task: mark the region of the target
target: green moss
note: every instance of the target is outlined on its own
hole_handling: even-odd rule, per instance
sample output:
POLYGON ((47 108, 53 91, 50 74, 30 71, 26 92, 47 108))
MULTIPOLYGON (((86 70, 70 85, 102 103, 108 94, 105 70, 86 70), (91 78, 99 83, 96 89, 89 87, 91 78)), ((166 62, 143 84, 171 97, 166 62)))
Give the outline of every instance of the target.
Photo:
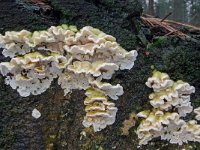
POLYGON ((157 46, 157 48, 161 47, 164 41, 165 39, 166 41, 166 37, 164 36, 159 36, 161 37, 157 37, 153 42, 154 43, 148 43, 147 48, 148 49, 156 48, 157 46))

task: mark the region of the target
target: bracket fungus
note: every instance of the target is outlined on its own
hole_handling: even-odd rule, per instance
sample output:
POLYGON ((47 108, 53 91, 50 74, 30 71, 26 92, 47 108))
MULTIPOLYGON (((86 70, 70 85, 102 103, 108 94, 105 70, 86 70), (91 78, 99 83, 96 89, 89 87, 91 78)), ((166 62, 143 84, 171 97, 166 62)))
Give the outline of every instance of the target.
MULTIPOLYGON (((195 88, 187 83, 179 80, 175 82, 171 80, 167 74, 154 70, 152 77, 148 78, 146 85, 151 88, 153 88, 154 93, 150 94, 149 99, 150 97, 150 103, 154 108, 151 110, 142 111, 136 115, 143 120, 140 123, 136 132, 140 140, 139 145, 145 145, 154 138, 161 137, 161 140, 166 140, 173 144, 177 144, 181 145, 190 141, 195 141, 200 142, 200 124, 197 124, 196 120, 185 121, 183 117, 192 112, 193 108, 190 101, 190 95, 195 92, 195 88)), ((196 109, 195 113, 198 113, 198 109, 196 109)))
POLYGON ((108 97, 102 92, 93 88, 88 88, 90 89, 87 89, 85 94, 87 96, 84 102, 84 103, 86 106, 85 110, 86 112, 86 116, 84 117, 83 124, 86 127, 93 126, 95 132, 103 129, 108 125, 114 124, 117 110, 114 103, 109 101, 108 102, 108 97))
POLYGON ((196 114, 195 119, 199 121, 200 119, 200 107, 198 107, 194 109, 194 113, 196 114))
POLYGON ((33 116, 36 120, 37 119, 41 117, 41 114, 35 107, 32 112, 32 118, 33 116))
POLYGON ((72 91, 73 89, 86 90, 85 108, 86 114, 84 118, 83 125, 87 127, 93 126, 95 132, 104 129, 106 126, 114 123, 117 110, 113 102, 108 101, 108 97, 116 101, 123 92, 123 87, 118 84, 114 86, 104 80, 111 79, 115 71, 127 69, 131 69, 133 66, 137 56, 137 51, 133 50, 128 52, 119 45, 114 37, 103 32, 98 29, 88 26, 84 27, 79 30, 74 26, 69 26, 65 24, 60 26, 53 26, 45 31, 35 31, 32 33, 26 30, 23 30, 18 32, 12 31, 7 31, 4 36, 0 34, 0 45, 3 49, 2 53, 5 57, 9 57, 11 58, 10 62, 0 62, 0 71, 3 76, 5 76, 5 83, 18 91, 19 94, 24 97, 31 95, 37 95, 43 93, 50 87, 51 83, 54 79, 58 78, 58 83, 64 91, 65 95, 72 91))

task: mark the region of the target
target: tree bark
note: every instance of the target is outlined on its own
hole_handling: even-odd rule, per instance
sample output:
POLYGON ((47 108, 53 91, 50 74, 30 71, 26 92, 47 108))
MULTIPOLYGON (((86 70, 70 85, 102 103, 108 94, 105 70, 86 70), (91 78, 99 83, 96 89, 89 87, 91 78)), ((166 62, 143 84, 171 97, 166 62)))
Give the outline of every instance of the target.
MULTIPOLYGON (((109 126, 102 131, 94 133, 92 128, 85 129, 81 123, 85 114, 83 101, 85 97, 84 91, 74 91, 65 97, 62 89, 58 86, 56 80, 48 90, 40 95, 23 98, 14 90, 11 87, 4 84, 4 79, 0 74, 0 149, 5 150, 42 150, 46 149, 51 150, 112 150, 143 150, 147 149, 151 150, 160 149, 183 149, 189 147, 200 147, 199 143, 191 143, 180 146, 170 144, 159 139, 153 140, 146 145, 138 147, 138 138, 135 132, 138 126, 132 127, 129 131, 129 136, 122 135, 122 129, 124 120, 128 119, 130 114, 139 112, 146 109, 151 109, 148 99, 148 95, 153 91, 146 87, 145 83, 152 72, 150 66, 154 65, 157 69, 168 73, 174 81, 180 79, 190 82, 190 84, 196 87, 196 92, 193 96, 192 101, 196 106, 200 106, 200 80, 199 76, 200 72, 200 52, 200 45, 197 40, 191 39, 189 40, 176 37, 166 37, 164 41, 158 43, 151 38, 156 36, 149 28, 142 25, 140 21, 141 6, 137 0, 59 0, 43 1, 45 5, 26 0, 8 0, 0 3, 0 32, 2 35, 6 31, 18 31, 24 29, 32 31, 37 30, 44 30, 48 28, 52 25, 58 25, 65 23, 76 25, 80 28, 84 26, 88 25, 98 28, 103 31, 116 37, 121 46, 128 50, 137 49, 139 54, 134 67, 130 70, 122 71, 117 72, 109 82, 113 84, 121 84, 124 89, 124 94, 115 102, 118 109, 116 120, 114 124, 109 126), (35 107, 41 112, 42 116, 38 119, 32 118, 31 113, 35 107), (152 47, 147 49, 141 42, 147 40, 152 43, 152 47), (150 54, 146 55, 147 50, 150 54)), ((10 60, 0 55, 0 62, 10 60)))
POLYGON ((143 13, 147 13, 147 4, 146 0, 141 0, 141 3, 143 7, 143 13))
POLYGON ((150 15, 154 15, 154 0, 149 0, 148 7, 148 14, 150 15))
POLYGON ((174 0, 173 5, 173 20, 183 22, 187 22, 187 18, 185 17, 187 17, 186 10, 186 1, 184 0, 174 0))

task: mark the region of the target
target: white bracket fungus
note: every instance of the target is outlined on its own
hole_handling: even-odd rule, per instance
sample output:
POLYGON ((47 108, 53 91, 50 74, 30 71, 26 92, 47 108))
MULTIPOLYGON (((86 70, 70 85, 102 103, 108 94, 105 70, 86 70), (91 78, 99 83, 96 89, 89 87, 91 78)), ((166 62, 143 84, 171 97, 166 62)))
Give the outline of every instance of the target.
POLYGON ((32 118, 33 116, 36 120, 37 119, 41 117, 41 113, 35 108, 34 110, 33 108, 32 114, 32 118))
POLYGON ((3 49, 2 53, 5 57, 9 57, 11 58, 10 62, 0 62, 0 71, 3 76, 6 76, 5 83, 18 91, 19 94, 24 97, 31 95, 31 94, 36 95, 43 93, 49 88, 53 79, 58 78, 58 83, 64 91, 65 95, 72 91, 74 89, 87 90, 86 95, 90 97, 90 101, 87 103, 85 102, 86 117, 84 118, 83 125, 86 127, 93 126, 95 131, 99 131, 107 126, 114 123, 117 109, 113 103, 108 101, 108 97, 114 100, 117 100, 119 96, 123 94, 123 90, 122 86, 118 84, 114 86, 109 83, 102 82, 102 79, 111 79, 115 71, 127 69, 131 69, 133 66, 137 56, 137 51, 133 50, 128 52, 119 45, 114 37, 103 32, 93 27, 87 26, 79 30, 74 26, 69 26, 65 24, 57 27, 53 26, 46 31, 36 31, 32 33, 26 30, 18 31, 20 32, 8 31, 4 35, 0 35, 0 45, 3 49), (100 93, 104 96, 99 97, 100 99, 91 98, 95 93, 100 93), (87 95, 90 88, 92 88, 93 94, 87 95))
POLYGON ((86 128, 87 127, 93 126, 95 132, 103 129, 108 125, 114 124, 117 110, 114 103, 108 101, 108 97, 106 97, 103 93, 92 88, 90 88, 86 90, 86 96, 87 96, 84 102, 84 103, 86 106, 85 110, 86 112, 86 116, 84 117, 83 124, 86 128))
POLYGON ((148 78, 148 82, 147 80, 146 84, 149 88, 153 88, 154 91, 156 92, 156 91, 158 92, 163 89, 164 89, 173 85, 173 81, 169 78, 168 74, 164 73, 154 70, 153 75, 152 77, 148 78))
POLYGON ((200 119, 200 107, 194 109, 194 113, 196 114, 195 119, 199 121, 200 119))
POLYGON ((166 73, 162 73, 158 71, 154 71, 152 77, 148 78, 148 80, 146 83, 147 86, 153 88, 154 91, 155 92, 149 95, 150 103, 154 108, 158 108, 162 110, 169 110, 173 107, 175 107, 178 111, 179 115, 185 117, 187 113, 191 113, 193 109, 193 108, 191 105, 190 99, 190 95, 195 92, 195 88, 187 83, 184 82, 180 80, 176 82, 172 81, 166 73))
MULTIPOLYGON (((186 116, 187 114, 192 112, 193 108, 190 101, 190 95, 195 92, 195 88, 184 82, 180 80, 176 82, 172 81, 166 73, 162 73, 155 70, 152 77, 148 78, 146 85, 151 88, 153 88, 154 93, 149 95, 150 100, 150 104, 154 107, 153 110, 149 110, 143 111, 137 114, 138 117, 143 118, 136 132, 140 140, 139 145, 145 145, 154 138, 161 137, 161 140, 166 140, 173 144, 177 144, 181 145, 190 141, 195 141, 200 142, 200 126, 195 120, 191 120, 187 122, 180 118, 186 116)), ((198 114, 199 108, 194 111, 198 114)), ((198 117, 195 118, 198 119, 198 117)))

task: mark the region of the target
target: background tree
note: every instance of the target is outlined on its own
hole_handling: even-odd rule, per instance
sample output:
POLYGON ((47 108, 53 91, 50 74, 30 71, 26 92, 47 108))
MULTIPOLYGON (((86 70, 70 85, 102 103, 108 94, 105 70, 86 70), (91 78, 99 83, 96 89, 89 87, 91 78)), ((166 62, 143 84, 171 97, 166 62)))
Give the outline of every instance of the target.
MULTIPOLYGON (((155 15, 161 18, 164 18, 168 13, 173 11, 172 6, 172 0, 160 0, 156 2, 155 5, 155 15)), ((168 18, 172 19, 171 16, 168 18)))
POLYGON ((200 26, 200 18, 199 20, 200 16, 200 0, 191 0, 190 3, 190 17, 189 21, 190 23, 195 25, 200 26))
POLYGON ((147 13, 147 6, 148 8, 146 1, 147 0, 141 0, 141 2, 143 9, 143 13, 147 13))
POLYGON ((150 15, 154 15, 154 0, 149 0, 148 9, 148 14, 150 15))
POLYGON ((141 0, 141 2, 143 6, 143 13, 145 13, 156 16, 156 17, 163 18, 170 12, 174 13, 172 14, 174 15, 169 16, 168 19, 171 19, 179 22, 188 23, 198 26, 200 26, 200 0, 147 0, 141 0))
POLYGON ((174 0, 173 3, 173 20, 182 22, 183 21, 185 20, 185 5, 186 7, 185 2, 184 0, 174 0))

